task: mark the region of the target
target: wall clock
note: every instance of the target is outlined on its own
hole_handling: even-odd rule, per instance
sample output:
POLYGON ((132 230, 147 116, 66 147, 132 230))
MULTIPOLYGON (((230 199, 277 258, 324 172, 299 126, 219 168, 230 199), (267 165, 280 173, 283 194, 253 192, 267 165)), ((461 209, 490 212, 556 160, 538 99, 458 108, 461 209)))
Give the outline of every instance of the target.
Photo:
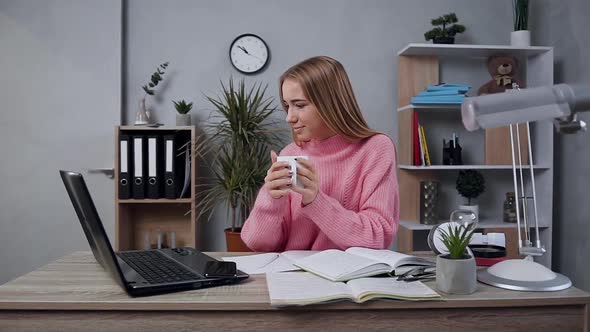
POLYGON ((229 55, 232 65, 239 71, 245 74, 253 74, 259 72, 266 67, 270 59, 270 54, 268 46, 262 38, 253 34, 242 34, 234 39, 230 46, 229 55))

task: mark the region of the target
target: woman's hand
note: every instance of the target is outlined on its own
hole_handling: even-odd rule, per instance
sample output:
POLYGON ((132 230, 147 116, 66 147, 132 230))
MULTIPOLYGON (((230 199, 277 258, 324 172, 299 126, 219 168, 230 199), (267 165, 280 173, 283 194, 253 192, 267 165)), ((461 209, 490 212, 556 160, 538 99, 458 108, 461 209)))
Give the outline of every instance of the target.
POLYGON ((319 191, 319 178, 313 165, 311 161, 301 158, 295 160, 298 164, 297 169, 297 181, 303 186, 302 188, 295 185, 291 186, 292 191, 296 192, 302 195, 302 204, 306 205, 312 202, 316 198, 319 191))
POLYGON ((270 194, 272 198, 278 199, 284 196, 288 195, 289 190, 288 189, 292 187, 291 180, 291 173, 289 163, 285 162, 277 162, 277 155, 275 151, 271 151, 271 156, 272 164, 267 172, 267 176, 265 178, 265 183, 264 185, 270 194))

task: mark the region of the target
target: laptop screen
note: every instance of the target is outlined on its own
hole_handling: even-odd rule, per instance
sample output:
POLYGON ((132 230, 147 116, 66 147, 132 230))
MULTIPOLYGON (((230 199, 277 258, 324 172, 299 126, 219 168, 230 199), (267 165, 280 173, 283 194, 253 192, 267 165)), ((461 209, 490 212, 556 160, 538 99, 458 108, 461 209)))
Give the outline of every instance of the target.
POLYGON ((77 215, 79 219, 91 249, 96 259, 112 276, 119 285, 126 290, 126 284, 123 279, 121 270, 116 260, 116 257, 103 226, 84 180, 81 174, 68 171, 60 170, 60 174, 77 215))

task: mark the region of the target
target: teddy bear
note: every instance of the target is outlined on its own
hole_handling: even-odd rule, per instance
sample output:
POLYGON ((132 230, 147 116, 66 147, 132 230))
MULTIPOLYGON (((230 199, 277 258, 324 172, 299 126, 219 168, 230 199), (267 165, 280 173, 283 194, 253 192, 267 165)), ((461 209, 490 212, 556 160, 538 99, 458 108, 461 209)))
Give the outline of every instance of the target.
POLYGON ((488 58, 486 63, 488 71, 492 77, 492 79, 480 87, 478 91, 478 95, 482 95, 503 92, 507 89, 512 89, 512 84, 517 83, 520 88, 524 88, 522 81, 515 77, 518 67, 518 60, 512 56, 501 54, 493 55, 488 58))

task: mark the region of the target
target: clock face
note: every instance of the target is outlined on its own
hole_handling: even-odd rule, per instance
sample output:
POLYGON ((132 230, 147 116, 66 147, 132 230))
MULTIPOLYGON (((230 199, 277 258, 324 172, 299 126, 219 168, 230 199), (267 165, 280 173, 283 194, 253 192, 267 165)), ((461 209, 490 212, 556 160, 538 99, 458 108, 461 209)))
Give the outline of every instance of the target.
POLYGON ((232 43, 230 47, 229 54, 232 65, 239 71, 243 73, 250 74, 258 72, 266 66, 270 57, 268 46, 260 37, 252 34, 244 34, 237 37, 232 43))

